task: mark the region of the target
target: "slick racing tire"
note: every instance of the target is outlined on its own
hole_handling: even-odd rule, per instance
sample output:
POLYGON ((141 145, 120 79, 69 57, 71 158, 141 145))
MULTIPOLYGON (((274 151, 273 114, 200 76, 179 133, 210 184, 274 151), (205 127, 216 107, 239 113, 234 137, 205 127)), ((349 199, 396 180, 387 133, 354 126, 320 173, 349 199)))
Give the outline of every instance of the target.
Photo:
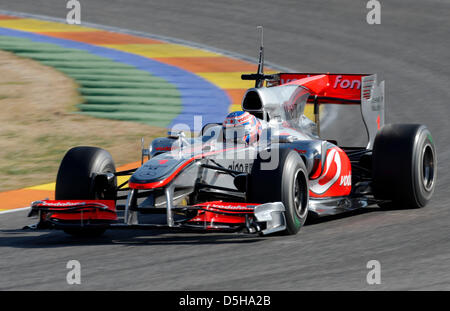
POLYGON ((390 208, 420 208, 425 206, 433 195, 436 183, 437 169, 436 153, 435 146, 430 132, 425 125, 407 124, 387 124, 380 130, 375 139, 373 150, 373 191, 376 199, 385 200, 390 201, 379 206, 390 208))
MULTIPOLYGON (((55 200, 92 200, 97 199, 112 200, 116 200, 116 178, 114 178, 113 184, 109 189, 104 187, 97 187, 95 184, 95 174, 102 173, 115 173, 115 165, 110 153, 103 149, 94 147, 81 146, 70 149, 65 155, 60 165, 58 172, 56 181, 55 196, 55 200)), ((72 235, 84 237, 100 236, 106 230, 102 228, 76 228, 74 229, 66 229, 65 232, 72 235)))
POLYGON ((296 234, 304 224, 306 220, 308 212, 309 193, 308 176, 307 170, 303 160, 294 150, 288 149, 273 149, 272 151, 264 153, 273 155, 269 157, 261 153, 254 162, 248 183, 247 202, 255 203, 282 202, 285 208, 286 227, 285 234, 292 235, 296 234))

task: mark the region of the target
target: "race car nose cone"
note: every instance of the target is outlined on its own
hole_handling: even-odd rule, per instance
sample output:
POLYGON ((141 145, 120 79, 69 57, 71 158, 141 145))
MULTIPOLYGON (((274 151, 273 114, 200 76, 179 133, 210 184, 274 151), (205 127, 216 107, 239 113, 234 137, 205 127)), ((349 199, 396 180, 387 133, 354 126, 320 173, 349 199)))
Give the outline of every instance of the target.
POLYGON ((132 175, 130 179, 130 183, 145 184, 156 182, 164 179, 171 175, 176 167, 182 162, 178 159, 159 159, 155 158, 148 161, 144 164, 132 175))

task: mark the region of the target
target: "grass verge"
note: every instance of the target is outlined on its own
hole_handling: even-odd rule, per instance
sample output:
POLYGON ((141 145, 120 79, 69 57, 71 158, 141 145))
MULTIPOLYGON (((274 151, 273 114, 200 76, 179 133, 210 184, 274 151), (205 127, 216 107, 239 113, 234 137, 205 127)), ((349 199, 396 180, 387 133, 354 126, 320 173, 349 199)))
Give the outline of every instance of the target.
POLYGON ((140 138, 144 137, 148 143, 152 139, 166 134, 166 129, 132 122, 99 119, 76 113, 76 106, 83 102, 77 91, 78 86, 75 82, 58 71, 29 59, 22 58, 8 52, 0 51, 0 126, 0 192, 54 181, 60 161, 69 148, 79 145, 90 145, 105 148, 111 153, 117 165, 140 160, 140 138))

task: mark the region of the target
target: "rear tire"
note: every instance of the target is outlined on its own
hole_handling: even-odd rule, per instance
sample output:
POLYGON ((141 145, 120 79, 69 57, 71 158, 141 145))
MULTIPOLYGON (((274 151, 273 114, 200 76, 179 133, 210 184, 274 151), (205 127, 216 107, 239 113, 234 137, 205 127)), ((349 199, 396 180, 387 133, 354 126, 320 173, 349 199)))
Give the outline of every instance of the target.
POLYGON ((376 199, 387 200, 392 202, 382 204, 379 206, 390 208, 420 208, 425 206, 433 195, 436 183, 437 168, 436 153, 435 146, 430 132, 424 125, 406 124, 388 124, 383 127, 376 137, 373 149, 373 191, 376 199))
MULTIPOLYGON (((59 168, 56 181, 55 196, 55 200, 93 200, 97 199, 112 200, 116 200, 116 191, 111 189, 107 191, 100 191, 94 184, 94 177, 96 173, 115 173, 115 165, 110 153, 103 149, 95 147, 80 146, 72 148, 67 152, 62 161, 59 168)), ((63 230, 68 234, 79 237, 94 237, 102 235, 106 229, 98 228, 75 228, 63 230)), ((116 179, 114 179, 114 186, 116 186, 116 179)))
POLYGON ((308 212, 309 190, 307 170, 301 157, 294 150, 288 149, 278 149, 271 152, 278 152, 279 158, 279 162, 275 169, 268 170, 262 168, 262 164, 269 164, 272 158, 264 160, 259 156, 255 159, 249 179, 247 195, 247 201, 253 203, 282 202, 285 207, 286 227, 285 234, 292 235, 296 234, 304 224, 306 220, 308 212))

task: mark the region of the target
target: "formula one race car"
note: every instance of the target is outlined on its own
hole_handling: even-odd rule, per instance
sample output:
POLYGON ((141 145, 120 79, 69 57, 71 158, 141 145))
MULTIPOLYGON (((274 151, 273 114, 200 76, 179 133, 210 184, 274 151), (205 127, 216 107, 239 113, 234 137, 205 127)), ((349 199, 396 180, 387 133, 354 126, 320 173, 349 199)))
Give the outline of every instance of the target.
POLYGON ((109 229, 132 228, 241 232, 268 234, 279 232, 295 235, 305 222, 308 214, 318 216, 331 215, 376 204, 386 207, 420 208, 426 205, 434 192, 437 168, 435 147, 429 130, 424 125, 402 124, 384 124, 384 82, 378 84, 376 75, 354 74, 283 73, 268 75, 263 74, 263 50, 261 44, 259 65, 257 74, 243 75, 243 79, 256 81, 254 88, 248 89, 242 101, 242 111, 232 113, 221 123, 206 124, 197 138, 186 138, 183 132, 172 131, 165 137, 155 139, 147 149, 143 147, 142 165, 135 169, 117 172, 111 155, 103 149, 92 147, 74 147, 67 152, 60 165, 56 182, 55 200, 33 201, 30 214, 40 218, 35 228, 55 228, 74 235, 98 235, 109 229), (320 106, 329 103, 341 105, 359 105, 368 136, 368 145, 359 147, 338 146, 337 142, 320 138, 320 106), (314 106, 314 121, 303 115, 306 104, 314 106), (117 179, 130 174, 129 180, 117 185, 117 179), (152 214, 165 214, 162 220, 152 214))

